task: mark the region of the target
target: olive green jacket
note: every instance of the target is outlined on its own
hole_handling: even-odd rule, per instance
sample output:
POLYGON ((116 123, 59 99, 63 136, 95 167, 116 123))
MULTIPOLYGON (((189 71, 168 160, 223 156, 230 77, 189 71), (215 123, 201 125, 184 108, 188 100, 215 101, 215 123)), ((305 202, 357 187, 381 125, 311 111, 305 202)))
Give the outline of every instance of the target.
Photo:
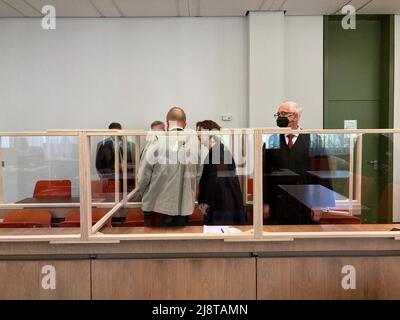
POLYGON ((177 215, 181 215, 185 216, 193 213, 195 203, 196 191, 202 171, 202 166, 200 158, 200 143, 196 135, 192 134, 184 134, 193 131, 189 130, 174 130, 165 135, 160 135, 155 139, 149 139, 144 152, 139 166, 138 179, 138 189, 142 197, 142 210, 161 213, 173 216, 177 215))

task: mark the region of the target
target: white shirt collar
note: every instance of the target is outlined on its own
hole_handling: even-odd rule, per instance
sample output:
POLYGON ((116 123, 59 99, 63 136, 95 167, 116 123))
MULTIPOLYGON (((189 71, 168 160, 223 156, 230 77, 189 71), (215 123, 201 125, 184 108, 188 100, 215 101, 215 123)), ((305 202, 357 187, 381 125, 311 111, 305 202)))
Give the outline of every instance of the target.
MULTIPOLYGON (((300 134, 293 133, 289 133, 289 134, 285 134, 285 137, 287 137, 291 134, 293 137, 296 137, 300 134)), ((302 130, 304 129, 300 127, 299 126, 297 130, 302 130)))
POLYGON ((170 131, 178 129, 180 130, 184 130, 184 128, 177 126, 175 127, 173 127, 168 130, 169 131, 170 131))

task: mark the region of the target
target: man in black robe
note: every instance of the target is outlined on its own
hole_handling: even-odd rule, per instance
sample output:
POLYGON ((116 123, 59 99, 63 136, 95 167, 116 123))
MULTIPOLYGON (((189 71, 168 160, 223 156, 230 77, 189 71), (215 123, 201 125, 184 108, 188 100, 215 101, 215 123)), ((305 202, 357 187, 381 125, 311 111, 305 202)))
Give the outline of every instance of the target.
MULTIPOLYGON (((199 194, 198 198, 199 208, 202 212, 204 216, 204 225, 237 225, 246 224, 247 218, 243 203, 243 197, 238 177, 236 173, 236 165, 230 150, 221 142, 219 135, 200 135, 200 140, 209 150, 205 159, 199 186, 199 194)), ((220 131, 220 126, 211 119, 196 123, 197 131, 220 131)))
POLYGON ((293 130, 299 130, 299 133, 277 134, 271 135, 263 147, 263 185, 264 219, 267 224, 309 224, 319 220, 319 216, 309 208, 304 207, 289 197, 278 185, 305 185, 315 183, 308 172, 314 169, 324 163, 325 169, 329 169, 325 149, 322 144, 322 140, 319 135, 301 134, 299 125, 298 125, 302 110, 296 102, 285 102, 279 106, 277 113, 275 115, 278 127, 287 127, 293 130))

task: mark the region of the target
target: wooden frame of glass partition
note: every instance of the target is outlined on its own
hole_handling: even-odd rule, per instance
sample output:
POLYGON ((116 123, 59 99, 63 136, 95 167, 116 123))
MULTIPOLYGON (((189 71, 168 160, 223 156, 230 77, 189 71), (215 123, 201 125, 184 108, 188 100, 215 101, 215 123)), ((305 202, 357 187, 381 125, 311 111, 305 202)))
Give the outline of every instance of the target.
MULTIPOLYGON (((140 136, 144 136, 148 132, 141 130, 55 130, 44 132, 6 133, 0 133, 0 137, 5 136, 79 136, 79 155, 80 203, 75 204, 67 203, 35 204, 5 204, 1 201, 0 208, 5 209, 10 209, 44 207, 80 207, 81 218, 80 235, 26 235, 0 236, 0 241, 49 241, 53 243, 114 243, 123 240, 153 240, 216 239, 227 241, 290 241, 300 238, 365 238, 382 237, 400 240, 400 231, 335 231, 313 232, 267 232, 263 231, 262 174, 262 135, 268 134, 288 133, 292 130, 282 129, 234 129, 236 134, 253 134, 254 156, 254 191, 253 208, 254 216, 252 233, 234 234, 172 233, 148 234, 120 234, 106 235, 98 232, 110 217, 122 207, 139 207, 141 203, 128 203, 133 194, 127 192, 127 149, 126 136, 135 136, 136 142, 140 141, 140 136), (92 203, 91 195, 90 138, 94 136, 122 136, 124 149, 123 154, 123 200, 116 196, 114 203, 92 203), (91 214, 92 206, 97 206, 111 209, 99 222, 92 226, 91 214)), ((348 184, 355 184, 355 195, 351 193, 349 188, 349 197, 356 206, 361 200, 361 182, 362 144, 358 142, 355 155, 350 153, 350 157, 357 157, 356 168, 351 167, 352 177, 356 171, 356 179, 348 184)), ((382 134, 387 133, 400 134, 400 129, 371 129, 369 130, 302 130, 301 134, 350 134, 355 135, 362 139, 362 134, 382 134)), ((3 200, 3 175, 1 166, 0 171, 0 199, 3 200)), ((220 134, 231 134, 231 130, 221 130, 220 134)), ((136 161, 138 161, 140 152, 136 151, 136 161)), ((114 166, 119 171, 119 162, 114 166)), ((0 147, 0 163, 2 163, 1 155, 2 151, 0 147)), ((138 142, 135 148, 140 148, 138 142)))
MULTIPOLYGON (((169 134, 164 132, 152 132, 136 130, 132 131, 128 130, 115 131, 117 132, 101 131, 91 132, 87 134, 86 140, 91 141, 89 137, 100 136, 119 136, 123 137, 123 144, 124 148, 123 153, 124 188, 123 192, 124 196, 118 203, 116 202, 109 212, 90 229, 88 231, 88 240, 93 241, 106 241, 111 240, 115 241, 128 240, 162 240, 166 239, 170 240, 189 239, 231 239, 252 240, 254 237, 252 229, 248 233, 233 234, 215 234, 193 233, 177 233, 127 234, 115 235, 103 234, 99 232, 109 218, 110 219, 120 208, 136 208, 140 207, 140 203, 128 203, 134 194, 135 190, 131 191, 128 195, 126 191, 126 160, 127 156, 126 143, 126 136, 134 136, 136 142, 140 142, 140 137, 148 134, 153 135, 164 135, 169 134)), ((254 130, 248 129, 226 129, 218 131, 218 135, 252 135, 254 130)), ((192 130, 191 132, 179 133, 186 135, 197 135, 200 133, 192 130)), ((202 131, 201 134, 206 135, 215 135, 216 133, 211 131, 209 132, 202 131)), ((253 230, 258 223, 257 219, 253 219, 253 230)), ((136 161, 138 161, 137 155, 141 152, 137 149, 136 154, 136 161)), ((115 163, 116 170, 119 170, 119 164, 115 163)), ((136 143, 134 148, 138 148, 138 143, 136 143)), ((91 221, 91 218, 87 217, 88 221, 91 221)), ((136 163, 136 168, 138 167, 138 163, 136 163)), ((260 229, 260 235, 262 230, 260 229)), ((90 151, 90 141, 89 146, 90 151)))
MULTIPOLYGON (((361 200, 362 154, 362 140, 364 134, 400 134, 400 129, 359 129, 355 130, 341 129, 327 129, 323 130, 315 129, 310 129, 306 130, 301 130, 301 134, 341 134, 350 135, 350 169, 349 190, 350 212, 356 214, 360 211, 361 200), (354 168, 354 158, 357 157, 356 168, 354 168), (358 139, 357 147, 354 149, 354 143, 358 139)), ((372 238, 376 237, 393 238, 400 241, 400 231, 360 231, 325 231, 321 232, 315 231, 309 231, 269 232, 263 231, 262 239, 279 241, 280 240, 292 241, 296 239, 307 238, 372 238)), ((288 133, 298 134, 299 130, 281 129, 256 129, 259 133, 261 139, 264 134, 276 134, 281 133, 290 134, 288 133)), ((257 199, 257 201, 262 201, 262 199, 257 199)))
MULTIPOLYGON (((3 152, 1 144, 0 145, 0 209, 18 209, 49 208, 72 208, 81 207, 83 203, 65 203, 61 202, 55 203, 25 203, 21 204, 17 203, 4 203, 4 197, 3 168, 4 164, 3 159, 3 152)), ((81 230, 77 234, 44 234, 27 234, 21 233, 21 235, 0 235, 0 242, 9 241, 51 241, 74 242, 83 240, 81 230)), ((64 131, 50 132, 49 131, 43 132, 0 132, 0 140, 4 137, 57 137, 61 136, 78 137, 79 141, 78 142, 80 146, 82 143, 82 132, 75 130, 62 130, 64 131)), ((79 161, 81 161, 81 153, 79 150, 79 161)), ((80 180, 80 191, 82 194, 82 186, 80 180)), ((79 163, 79 167, 81 167, 81 163, 79 163)))

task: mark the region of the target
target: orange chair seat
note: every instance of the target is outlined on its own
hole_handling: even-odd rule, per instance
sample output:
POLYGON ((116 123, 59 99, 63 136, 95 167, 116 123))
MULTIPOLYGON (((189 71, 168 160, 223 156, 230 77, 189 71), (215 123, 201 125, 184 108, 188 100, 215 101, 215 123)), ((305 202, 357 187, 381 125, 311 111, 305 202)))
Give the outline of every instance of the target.
MULTIPOLYGON (((60 227, 80 227, 80 210, 78 209, 73 209, 67 213, 65 217, 65 221, 61 222, 56 226, 60 227)), ((104 215, 106 215, 109 210, 110 209, 93 208, 92 211, 92 225, 96 224, 104 215)), ((106 225, 111 228, 111 218, 107 221, 106 225)))
POLYGON ((247 196, 248 200, 252 201, 253 199, 253 179, 249 178, 247 181, 247 196))
POLYGON ((51 212, 46 210, 18 210, 12 211, 7 213, 4 219, 4 222, 0 223, 0 227, 7 228, 11 228, 16 227, 20 228, 43 227, 51 227, 51 212))
POLYGON ((106 196, 110 194, 114 194, 115 192, 115 181, 113 180, 106 179, 103 179, 99 180, 93 180, 91 181, 91 185, 92 197, 95 198, 100 198, 106 196))
POLYGON ((202 213, 198 207, 195 207, 194 211, 193 211, 192 215, 189 215, 188 224, 189 225, 193 226, 202 225, 204 224, 204 217, 202 213))
POLYGON ((124 223, 121 225, 124 227, 137 227, 144 226, 144 214, 142 210, 140 209, 133 209, 135 210, 131 210, 126 213, 126 219, 124 223))
POLYGON ((322 214, 319 224, 361 224, 361 219, 357 217, 353 216, 346 216, 330 214, 322 214))
POLYGON ((33 197, 37 199, 60 199, 71 198, 71 180, 38 180, 35 185, 33 197))
MULTIPOLYGON (((121 225, 124 227, 133 227, 144 226, 144 214, 142 210, 140 209, 134 209, 136 210, 131 210, 126 213, 126 219, 124 223, 121 225)), ((203 221, 204 219, 202 214, 200 210, 196 207, 194 210, 192 215, 189 215, 188 225, 203 225, 203 221)))

